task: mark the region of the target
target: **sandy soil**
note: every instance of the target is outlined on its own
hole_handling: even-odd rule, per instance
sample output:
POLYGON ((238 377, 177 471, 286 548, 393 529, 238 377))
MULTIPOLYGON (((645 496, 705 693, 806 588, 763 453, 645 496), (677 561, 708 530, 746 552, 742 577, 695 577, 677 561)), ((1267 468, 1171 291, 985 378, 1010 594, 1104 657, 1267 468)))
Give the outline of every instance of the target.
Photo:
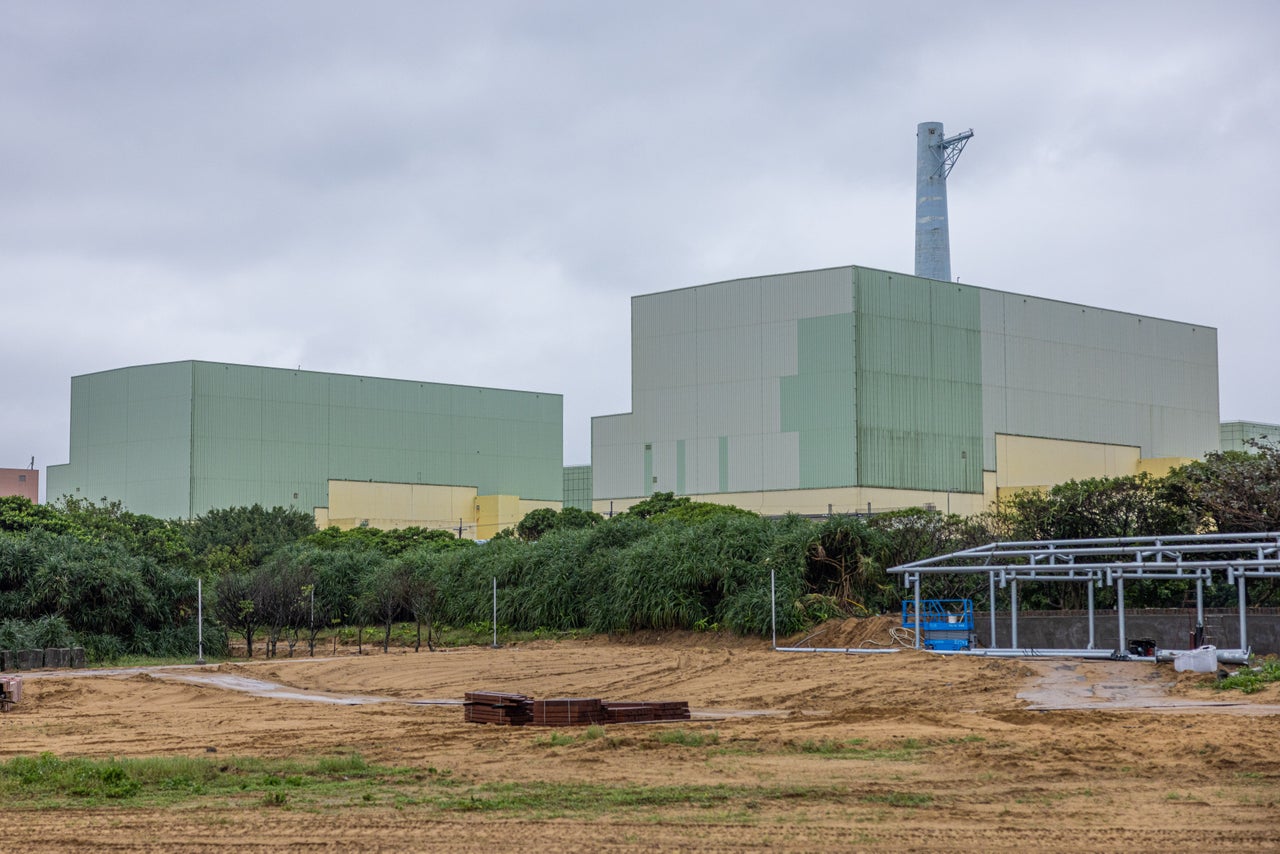
MULTIPOLYGON (((868 656, 775 653, 763 642, 709 635, 655 635, 448 651, 265 661, 136 672, 39 674, 27 680, 24 706, 0 718, 0 759, 49 751, 61 756, 134 757, 161 755, 303 757, 359 752, 369 761, 413 768, 449 769, 460 783, 559 781, 638 785, 740 786, 743 803, 713 810, 691 805, 582 818, 386 807, 321 810, 213 807, 0 810, 0 836, 7 851, 48 851, 90 847, 108 850, 477 850, 505 846, 554 846, 559 850, 1239 850, 1280 850, 1280 750, 1280 689, 1225 698, 1168 665, 1117 662, 1005 661, 906 652, 868 656), (588 696, 609 699, 688 700, 696 719, 684 724, 610 725, 607 738, 548 747, 546 729, 466 725, 458 700, 473 689, 512 691, 539 697, 588 696), (674 726, 718 737, 714 748, 661 743, 656 729, 674 726), (872 752, 861 758, 833 757, 801 748, 827 739, 856 742, 872 752), (795 788, 795 797, 749 797, 778 787, 795 788)), ((876 639, 878 626, 852 622, 833 626, 812 644, 842 646, 876 639)))

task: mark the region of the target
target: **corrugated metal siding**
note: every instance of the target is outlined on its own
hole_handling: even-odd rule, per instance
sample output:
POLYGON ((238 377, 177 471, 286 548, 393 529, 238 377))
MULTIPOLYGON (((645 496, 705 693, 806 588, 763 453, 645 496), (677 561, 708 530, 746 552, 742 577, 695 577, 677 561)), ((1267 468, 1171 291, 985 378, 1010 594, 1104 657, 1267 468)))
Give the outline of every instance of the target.
POLYGON ((131 510, 167 517, 197 515, 211 508, 252 503, 310 508, 327 504, 327 480, 341 479, 474 485, 484 493, 514 494, 532 500, 560 501, 563 491, 561 396, 199 362, 123 368, 72 379, 72 461, 57 470, 53 487, 84 497, 122 498, 131 510))
POLYGON ((593 486, 592 469, 591 465, 564 466, 564 489, 563 506, 575 508, 588 511, 592 511, 593 486))
POLYGON ((861 268, 857 270, 857 408, 858 484, 903 489, 953 490, 976 492, 982 491, 981 321, 979 291, 974 288, 861 268))
POLYGON ((67 494, 96 501, 105 497, 123 502, 130 511, 166 518, 184 517, 188 515, 190 455, 190 363, 172 363, 96 373, 72 378, 70 461, 48 480, 47 489, 50 499, 67 494))
POLYGON ((799 469, 799 488, 812 488, 855 485, 857 481, 856 319, 852 313, 798 320, 798 370, 796 375, 780 378, 781 431, 798 433, 799 469))
POLYGON ((677 494, 686 494, 687 490, 686 475, 686 440, 682 439, 676 441, 676 481, 675 490, 677 494))
POLYGON ((1280 444, 1280 425, 1257 422, 1234 421, 1220 423, 1220 451, 1242 451, 1251 452, 1255 450, 1252 445, 1246 444, 1250 440, 1257 440, 1265 444, 1280 444))
POLYGON ((987 434, 1004 433, 1140 446, 1143 457, 1198 457, 1218 442, 1216 332, 1209 328, 1013 294, 983 291, 983 347, 1000 357, 983 360, 984 426, 987 434))
MULTIPOLYGON (((853 271, 851 267, 739 280, 633 298, 632 414, 593 419, 592 454, 596 492, 602 497, 634 497, 634 483, 647 477, 639 470, 643 443, 652 443, 652 474, 664 489, 681 484, 690 492, 797 488, 801 481, 801 445, 793 437, 783 440, 786 405, 800 393, 827 393, 813 384, 794 380, 800 369, 798 321, 851 312, 853 301, 853 271), (633 456, 618 450, 628 445, 633 456)), ((813 473, 826 466, 827 453, 811 443, 807 452, 819 454, 821 461, 806 468, 813 473)), ((822 353, 815 353, 813 363, 824 363, 822 353)), ((852 370, 847 383, 834 384, 852 389, 852 370)), ((852 327, 841 339, 847 346, 852 327)))
POLYGON ((980 491, 983 468, 994 469, 996 432, 1141 445, 1146 456, 1196 456, 1217 444, 1215 330, 869 269, 846 267, 732 281, 633 299, 633 413, 594 420, 593 457, 596 492, 602 497, 634 497, 644 442, 653 442, 653 471, 661 479, 678 474, 678 443, 684 442, 684 482, 690 492, 799 488, 827 484, 980 491), (813 376, 814 365, 829 368, 852 345, 854 366, 849 380, 826 369, 813 376), (857 318, 849 334, 825 327, 837 315, 857 318))

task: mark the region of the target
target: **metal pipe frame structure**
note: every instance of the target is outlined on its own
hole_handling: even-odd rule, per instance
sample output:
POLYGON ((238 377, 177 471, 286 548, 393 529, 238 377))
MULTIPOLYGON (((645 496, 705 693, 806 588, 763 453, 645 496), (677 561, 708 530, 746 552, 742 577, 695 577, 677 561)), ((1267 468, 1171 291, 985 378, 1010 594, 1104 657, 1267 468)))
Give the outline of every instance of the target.
MULTIPOLYGON (((991 653, 1005 651, 995 649, 995 586, 1010 589, 1010 651, 1017 650, 1017 581, 1072 582, 1089 585, 1089 652, 1094 650, 1095 632, 1093 587, 1107 584, 1116 588, 1119 647, 1111 657, 1126 657, 1124 582, 1138 580, 1180 580, 1197 583, 1197 626, 1203 626, 1203 585, 1213 582, 1215 573, 1237 588, 1240 641, 1239 650, 1220 650, 1219 660, 1235 661, 1248 658, 1246 603, 1246 580, 1252 578, 1280 578, 1280 532, 1219 534, 1039 541, 1000 542, 897 566, 887 571, 901 577, 904 587, 912 587, 919 614, 920 582, 927 575, 988 573, 991 603, 991 653)), ((1078 653, 1082 651, 1047 650, 1043 653, 1078 653)))

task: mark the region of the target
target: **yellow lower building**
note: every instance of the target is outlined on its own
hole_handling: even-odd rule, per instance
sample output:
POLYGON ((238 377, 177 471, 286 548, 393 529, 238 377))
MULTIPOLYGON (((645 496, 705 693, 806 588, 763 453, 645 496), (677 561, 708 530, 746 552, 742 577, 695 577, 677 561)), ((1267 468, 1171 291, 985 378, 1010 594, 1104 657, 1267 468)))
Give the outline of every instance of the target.
MULTIPOLYGON (((850 487, 705 494, 688 496, 693 500, 732 505, 768 516, 793 512, 805 515, 827 515, 835 513, 875 513, 914 507, 922 507, 968 516, 991 509, 997 502, 1025 490, 1048 490, 1054 485, 1073 480, 1130 476, 1145 473, 1158 477, 1194 460, 1180 457, 1142 458, 1138 447, 1133 446, 996 434, 995 441, 996 470, 984 472, 982 492, 895 489, 874 487, 850 487)), ((641 499, 593 501, 593 510, 606 516, 623 511, 641 499)))
POLYGON ((546 507, 559 510, 560 502, 523 500, 517 496, 499 495, 477 495, 477 487, 465 486, 333 480, 328 482, 329 506, 315 508, 316 525, 321 529, 332 526, 345 530, 357 527, 371 527, 385 530, 412 527, 452 531, 462 538, 486 541, 505 528, 514 528, 525 515, 535 509, 546 507))

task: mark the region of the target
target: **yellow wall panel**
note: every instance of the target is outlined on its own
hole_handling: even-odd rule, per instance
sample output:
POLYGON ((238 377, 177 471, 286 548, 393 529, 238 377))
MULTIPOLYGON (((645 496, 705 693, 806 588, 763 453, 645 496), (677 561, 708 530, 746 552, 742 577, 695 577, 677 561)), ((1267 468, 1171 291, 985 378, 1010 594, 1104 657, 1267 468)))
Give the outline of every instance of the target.
MULTIPOLYGON (((824 515, 830 513, 866 513, 869 505, 874 513, 930 505, 939 511, 967 515, 984 511, 988 503, 985 494, 864 487, 844 487, 839 488, 799 490, 780 490, 734 493, 721 493, 687 496, 692 500, 733 506, 770 516, 793 512, 803 515, 824 515)), ((642 499, 612 499, 612 513, 619 514, 642 499)), ((610 514, 610 500, 593 501, 593 510, 606 516, 610 514)))
POLYGON ((392 529, 415 526, 424 528, 457 531, 461 524, 464 537, 474 538, 476 521, 476 487, 471 487, 356 481, 329 481, 330 504, 327 513, 328 523, 345 529, 362 525, 384 529, 392 529))
POLYGON ((1140 451, 1139 447, 996 434, 996 485, 998 490, 1049 486, 1071 480, 1134 475, 1138 470, 1140 451))
POLYGON ((1139 460, 1138 473, 1145 473, 1158 478, 1167 476, 1172 469, 1195 462, 1192 458, 1174 457, 1167 457, 1163 458, 1152 458, 1139 460))

